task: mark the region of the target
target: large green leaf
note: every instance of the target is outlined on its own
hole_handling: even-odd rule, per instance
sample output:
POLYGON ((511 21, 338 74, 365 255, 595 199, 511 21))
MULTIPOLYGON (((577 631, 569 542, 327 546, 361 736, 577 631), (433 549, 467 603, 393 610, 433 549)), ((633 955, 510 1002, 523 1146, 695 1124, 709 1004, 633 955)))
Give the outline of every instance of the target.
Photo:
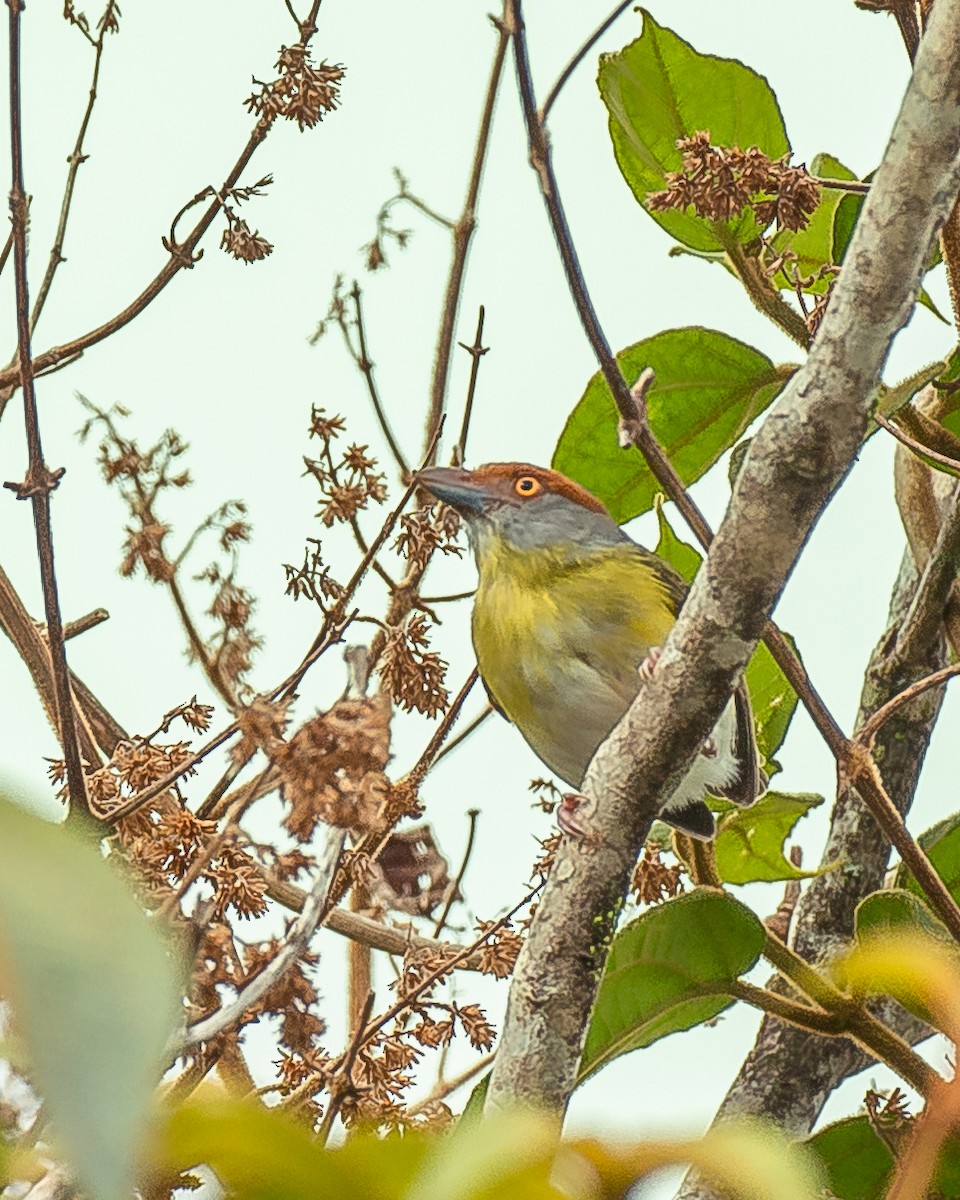
POLYGON ((130 1194, 134 1161, 153 1090, 165 1066, 164 1047, 177 1025, 180 991, 169 949, 112 866, 103 860, 95 841, 82 840, 0 799, 0 969, 30 1061, 30 1071, 45 1099, 57 1138, 87 1189, 100 1200, 115 1200, 130 1194))
MULTIPOLYGON (((652 367, 657 376, 647 396, 650 427, 685 485, 695 482, 738 440, 753 420, 768 407, 794 368, 777 366, 756 350, 720 332, 695 326, 663 332, 630 346, 617 356, 626 380, 635 381, 645 367, 652 367)), ((584 393, 565 424, 553 456, 552 466, 583 484, 606 504, 614 518, 621 524, 649 510, 660 487, 637 449, 620 449, 617 436, 618 413, 606 382, 598 371, 589 382, 584 393)))
POLYGON ((883 1200, 894 1160, 890 1151, 877 1135, 866 1115, 831 1123, 804 1143, 815 1152, 825 1171, 830 1194, 838 1200, 883 1200))
POLYGON ((661 1038, 712 1019, 731 1004, 730 984, 756 964, 765 940, 764 927, 753 912, 726 894, 701 888, 649 910, 623 928, 613 940, 590 1023, 580 1067, 581 1081, 619 1055, 651 1044, 661 1038))
POLYGON ((820 795, 767 792, 753 806, 728 813, 720 821, 715 846, 717 868, 725 883, 742 884, 758 881, 777 881, 806 878, 821 872, 805 871, 793 865, 784 854, 784 844, 797 822, 813 808, 824 802, 820 795))
MULTIPOLYGON (((599 92, 609 114, 609 129, 618 166, 639 202, 643 205, 649 192, 664 188, 666 172, 680 170, 683 161, 675 141, 705 129, 715 145, 747 147, 756 146, 773 158, 789 153, 790 146, 776 98, 765 78, 738 61, 702 54, 643 11, 642 36, 617 53, 602 56, 598 79, 599 92)), ((689 247, 706 251, 723 249, 725 235, 743 243, 752 240, 761 231, 751 211, 722 226, 684 210, 650 214, 667 232, 689 247)))
MULTIPOLYGON (((774 282, 778 288, 795 293, 794 273, 812 280, 801 287, 804 292, 819 295, 825 294, 833 275, 825 279, 816 278, 821 268, 834 262, 834 240, 835 218, 838 209, 847 194, 837 189, 823 188, 819 202, 806 227, 799 231, 784 229, 776 233, 770 242, 777 253, 788 253, 792 256, 789 276, 782 270, 775 275, 774 282)), ((818 176, 844 181, 856 180, 856 175, 836 159, 827 154, 817 154, 810 165, 811 173, 818 176)))

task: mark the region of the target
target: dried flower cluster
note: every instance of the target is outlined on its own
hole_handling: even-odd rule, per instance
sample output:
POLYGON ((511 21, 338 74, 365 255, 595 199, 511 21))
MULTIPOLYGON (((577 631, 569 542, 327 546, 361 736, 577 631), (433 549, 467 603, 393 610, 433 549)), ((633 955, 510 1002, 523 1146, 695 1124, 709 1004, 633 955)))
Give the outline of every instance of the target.
POLYGON ((660 847, 653 842, 648 842, 644 847, 642 855, 635 868, 630 887, 637 903, 651 905, 660 903, 683 892, 684 888, 682 880, 683 868, 679 863, 669 866, 662 862, 660 847))
MULTIPOLYGON (((107 33, 118 33, 121 13, 117 0, 108 0, 103 12, 97 24, 97 30, 101 37, 107 33)), ((70 24, 80 29, 87 39, 95 42, 90 30, 90 24, 89 19, 84 12, 77 12, 73 0, 64 0, 63 17, 70 24)))
POLYGON ((712 146, 708 131, 699 131, 689 138, 679 139, 676 144, 683 157, 682 171, 666 173, 667 188, 647 195, 649 210, 657 212, 691 207, 698 216, 719 221, 729 221, 751 208, 762 229, 776 221, 777 228, 797 231, 805 229, 820 200, 820 186, 803 167, 788 166, 787 156, 773 160, 755 146, 745 149, 712 146))
POLYGON ((321 542, 314 538, 307 538, 302 566, 298 567, 285 563, 283 567, 286 579, 285 594, 291 596, 295 601, 301 597, 311 600, 325 613, 334 611, 345 592, 343 586, 331 576, 329 567, 324 564, 321 555, 321 542))
POLYGON ((480 970, 499 978, 505 978, 511 974, 523 943, 522 935, 513 928, 511 923, 504 923, 497 921, 479 921, 476 926, 479 936, 485 939, 480 950, 480 970))
POLYGON ((311 411, 310 436, 321 441, 321 453, 319 459, 304 456, 305 472, 317 480, 321 495, 321 505, 318 515, 327 528, 338 522, 352 522, 359 511, 366 509, 371 501, 382 505, 387 496, 385 474, 376 470, 377 461, 367 453, 367 445, 350 444, 338 461, 333 456, 332 443, 346 427, 343 418, 338 416, 328 416, 323 408, 314 406, 311 411))
POLYGON ((314 127, 326 113, 335 110, 339 102, 339 85, 346 71, 341 65, 329 65, 325 61, 316 66, 312 64, 310 50, 301 44, 281 47, 276 66, 278 77, 269 82, 254 81, 259 89, 250 96, 245 103, 248 111, 258 116, 260 128, 264 134, 278 117, 296 122, 300 130, 314 127))
POLYGON ((422 572, 430 558, 436 550, 445 555, 452 554, 459 557, 463 554, 463 547, 457 540, 461 525, 460 516, 447 505, 431 505, 402 515, 399 520, 400 529, 393 546, 414 566, 422 572))
POLYGON ((432 717, 446 710, 449 702, 448 692, 444 685, 447 663, 436 653, 429 650, 429 622, 425 615, 418 613, 409 617, 405 623, 389 630, 377 668, 395 703, 407 711, 415 710, 432 717))
POLYGON ((389 757, 389 704, 383 695, 370 698, 341 700, 329 710, 310 719, 286 742, 274 748, 273 759, 282 776, 282 795, 290 807, 284 821, 285 829, 300 842, 307 842, 312 836, 318 821, 359 830, 369 830, 376 822, 389 787, 384 771, 389 757))
POLYGON ((224 211, 228 224, 222 235, 221 248, 236 259, 248 263, 261 260, 269 256, 274 248, 273 244, 260 234, 259 230, 252 231, 246 221, 237 215, 232 208, 225 206, 224 211))

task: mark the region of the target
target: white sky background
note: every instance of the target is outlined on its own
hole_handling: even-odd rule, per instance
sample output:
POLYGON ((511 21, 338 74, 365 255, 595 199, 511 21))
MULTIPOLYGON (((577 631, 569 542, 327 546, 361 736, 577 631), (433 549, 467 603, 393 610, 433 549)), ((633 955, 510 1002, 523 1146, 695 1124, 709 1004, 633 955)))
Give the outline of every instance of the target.
MULTIPOLYGON (((192 693, 212 702, 211 688, 185 662, 176 614, 161 588, 117 576, 124 511, 98 475, 94 445, 79 446, 77 390, 105 408, 118 401, 134 412, 126 428, 146 444, 171 425, 189 441, 194 486, 167 510, 179 534, 229 496, 247 500, 255 532, 240 575, 261 600, 255 625, 267 640, 252 681, 264 689, 285 676, 316 632, 317 614, 283 597, 282 561, 299 562, 305 537, 318 534, 314 487, 299 475, 311 402, 346 415, 350 439, 380 445, 363 384, 332 333, 315 349, 306 344, 339 272, 362 277, 370 346, 383 398, 408 458, 418 459, 450 238, 412 211, 396 210, 395 223, 415 230, 406 252, 387 245, 391 270, 365 277, 360 253, 399 165, 416 193, 451 217, 459 212, 495 39, 482 2, 352 3, 325 0, 313 53, 346 66, 342 108, 312 132, 279 125, 259 149, 242 183, 272 171, 276 185, 242 212, 277 248, 265 263, 241 265, 219 251, 220 222, 205 236, 203 261, 178 277, 134 323, 37 387, 46 459, 68 471, 52 502, 58 570, 65 619, 104 605, 112 620, 69 645, 72 666, 129 729, 145 731, 192 693)), ((297 37, 282 0, 145 4, 125 0, 120 36, 109 39, 61 270, 33 343, 36 353, 97 325, 127 304, 164 263, 161 239, 179 206, 208 183, 219 185, 248 137, 250 78, 271 79, 278 46, 297 37)), ((527 152, 508 60, 462 302, 457 339, 471 342, 479 303, 488 315, 468 460, 525 459, 547 464, 560 429, 596 367, 567 293, 527 152)), ((831 0, 808 0, 802 11, 782 0, 674 0, 653 7, 654 17, 705 51, 739 58, 768 77, 778 97, 798 162, 828 150, 863 175, 879 160, 906 81, 907 60, 894 23, 831 0)), ((596 88, 596 51, 571 80, 550 117, 557 172, 589 288, 615 349, 664 329, 697 323, 730 333, 781 361, 796 361, 798 349, 757 313, 727 273, 691 258, 668 259, 671 240, 641 212, 615 166, 596 88)), ((815 533, 776 615, 797 638, 813 680, 842 724, 850 728, 868 652, 880 633, 904 538, 892 498, 892 444, 874 438, 815 533)), ((497 915, 520 897, 546 816, 530 808, 527 781, 542 770, 516 733, 497 718, 429 777, 426 813, 450 859, 459 861, 471 805, 483 809, 460 924, 497 915)), ((622 1059, 574 1097, 570 1128, 636 1137, 666 1130, 696 1132, 708 1121, 752 1039, 758 1016, 741 1006, 720 1022, 622 1059)), ((25 184, 32 195, 31 282, 35 290, 44 269, 92 63, 88 45, 60 18, 60 4, 33 0, 23 18, 25 184)), ((0 645, 0 771, 46 797, 43 756, 58 753, 24 668, 4 641, 0 645)), ((533 70, 541 98, 574 49, 607 13, 611 0, 528 1, 527 20, 533 70)), ((0 506, 0 560, 35 613, 42 611, 29 508, 5 493, 0 506)), ((801 712, 781 753, 783 789, 833 794, 833 761, 801 712)), ((956 807, 946 732, 957 720, 957 704, 948 699, 910 823, 918 832, 956 807)), ((921 310, 896 345, 886 378, 892 381, 950 350, 951 330, 921 310)), ((325 934, 320 979, 334 1047, 342 1036, 343 942, 325 934)), ((466 606, 447 610, 435 643, 450 661, 453 690, 471 667, 466 606)), ((26 460, 18 396, 0 427, 0 479, 21 479, 26 460)), ((329 655, 302 687, 301 715, 330 702, 343 686, 338 663, 329 655)), ((396 723, 396 771, 417 757, 432 728, 418 717, 396 723)), ((723 463, 693 493, 716 526, 729 495, 723 463)), ((473 564, 453 561, 430 569, 428 593, 472 587, 473 564)), ((470 360, 459 351, 451 377, 447 454, 458 425, 470 360)), ((461 981, 461 998, 483 998, 499 1025, 506 986, 461 981)), ((807 820, 801 834, 808 862, 817 860, 827 821, 823 809, 807 820)), ((640 15, 627 12, 599 47, 615 50, 639 34, 640 15)), ((757 885, 740 893, 764 915, 776 907, 781 889, 757 885)), ((348 541, 332 536, 324 542, 342 579, 354 561, 348 541)), ((865 1086, 861 1078, 829 1106, 834 1117, 855 1110, 865 1086)), ((8 353, 14 346, 11 264, 3 281, 8 353)), ((255 825, 268 830, 278 810, 268 802, 255 825)), ((0 138, 3 178, 9 178, 5 135, 0 138)), ((947 312, 942 279, 929 286, 947 312)))

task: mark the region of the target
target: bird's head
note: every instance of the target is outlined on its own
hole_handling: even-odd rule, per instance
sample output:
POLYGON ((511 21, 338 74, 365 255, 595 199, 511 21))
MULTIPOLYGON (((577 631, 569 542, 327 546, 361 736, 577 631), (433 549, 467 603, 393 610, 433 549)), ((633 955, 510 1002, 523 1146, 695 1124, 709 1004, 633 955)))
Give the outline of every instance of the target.
POLYGON ((459 513, 467 525, 470 540, 481 563, 488 551, 505 547, 520 551, 550 550, 575 554, 622 543, 626 538, 601 501, 577 483, 555 471, 524 463, 491 463, 472 470, 433 467, 419 472, 418 480, 426 490, 459 513))

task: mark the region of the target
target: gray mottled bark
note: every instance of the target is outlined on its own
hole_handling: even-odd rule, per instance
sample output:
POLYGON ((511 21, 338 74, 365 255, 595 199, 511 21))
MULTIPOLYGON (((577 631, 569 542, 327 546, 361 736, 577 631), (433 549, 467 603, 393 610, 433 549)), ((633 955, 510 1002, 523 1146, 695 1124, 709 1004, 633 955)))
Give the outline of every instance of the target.
POLYGON ((930 242, 951 208, 960 184, 960 0, 938 0, 881 167, 865 202, 837 288, 806 364, 792 379, 751 445, 725 518, 665 649, 659 668, 595 758, 585 780, 583 816, 596 835, 593 840, 563 842, 514 975, 502 1038, 488 1093, 489 1107, 531 1103, 561 1116, 574 1086, 581 1046, 612 929, 636 858, 662 797, 669 794, 717 720, 818 517, 854 461, 864 433, 874 390, 894 335, 910 315, 930 242))

